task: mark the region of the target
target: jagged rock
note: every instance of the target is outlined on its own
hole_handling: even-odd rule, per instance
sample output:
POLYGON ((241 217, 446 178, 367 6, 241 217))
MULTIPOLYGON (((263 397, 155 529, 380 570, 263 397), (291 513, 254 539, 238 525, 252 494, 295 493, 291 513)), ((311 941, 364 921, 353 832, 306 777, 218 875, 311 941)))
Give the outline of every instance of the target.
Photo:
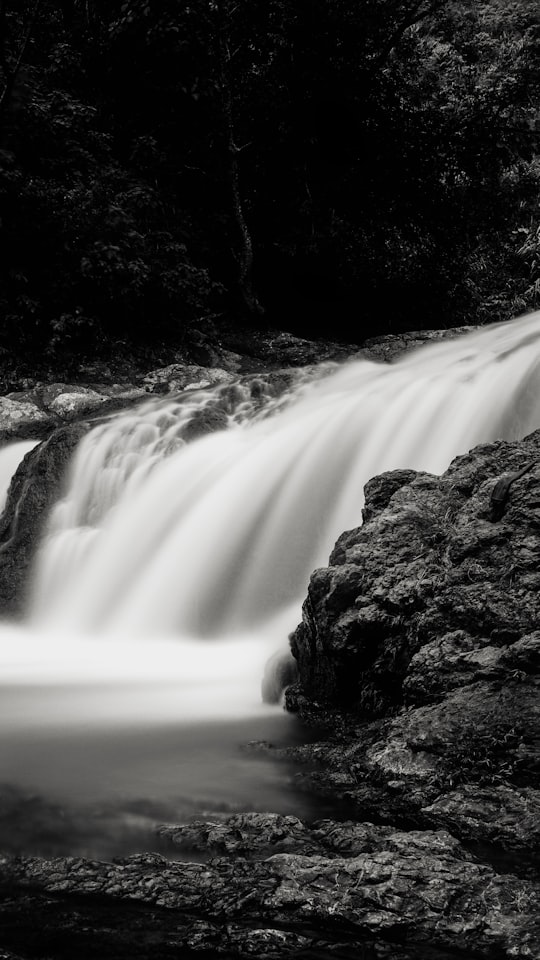
POLYGON ((314 838, 303 822, 296 817, 267 813, 252 813, 237 814, 217 821, 194 820, 185 825, 167 824, 160 825, 157 830, 158 835, 167 840, 171 840, 177 848, 187 852, 204 851, 214 856, 229 854, 254 857, 268 856, 274 853, 283 852, 322 853, 325 849, 314 838))
POLYGON ((467 840, 477 843, 487 842, 506 850, 524 852, 535 858, 540 850, 540 791, 529 788, 513 788, 500 784, 483 787, 467 784, 441 795, 423 811, 434 826, 443 825, 467 840))
POLYGON ((489 645, 503 649, 535 629, 540 621, 540 577, 537 570, 540 553, 540 431, 521 442, 487 444, 457 459, 441 478, 420 474, 407 484, 401 470, 394 480, 398 485, 392 494, 392 478, 386 475, 385 488, 370 486, 366 488, 368 521, 363 527, 345 534, 338 540, 327 567, 312 574, 302 622, 291 644, 299 666, 302 693, 309 698, 349 705, 365 714, 381 713, 406 701, 407 689, 420 691, 415 672, 423 672, 423 664, 441 659, 440 645, 461 644, 461 655, 455 661, 455 671, 445 659, 445 670, 452 674, 451 684, 467 681, 463 666, 476 660, 486 666, 494 651, 485 651, 489 645), (489 491, 502 473, 518 468, 528 458, 536 465, 513 485, 506 513, 498 524, 489 520, 489 491), (375 492, 375 507, 370 507, 370 490, 375 492), (386 507, 381 510, 381 503, 391 494, 386 507))
MULTIPOLYGON (((411 952, 427 942, 463 957, 497 951, 500 957, 533 957, 538 942, 540 890, 537 884, 508 875, 496 875, 492 868, 474 862, 453 839, 442 834, 390 832, 383 836, 379 830, 366 852, 366 835, 360 843, 361 853, 352 841, 345 855, 277 853, 264 860, 247 861, 241 857, 215 859, 208 863, 174 863, 156 855, 139 855, 111 863, 66 858, 49 861, 29 858, 2 859, 2 882, 13 891, 59 896, 76 910, 76 900, 97 905, 109 902, 119 911, 131 902, 162 910, 175 913, 179 926, 188 919, 211 924, 214 938, 225 925, 243 925, 243 933, 234 944, 240 953, 253 949, 254 939, 260 956, 271 956, 276 943, 270 932, 276 930, 305 937, 306 948, 321 939, 328 945, 346 940, 358 950, 366 940, 405 946, 411 952), (270 944, 261 937, 262 931, 267 931, 270 944)), ((295 956, 285 938, 282 955, 295 956)), ((92 938, 92 927, 86 926, 86 936, 92 938)))
MULTIPOLYGON (((165 930, 174 916, 175 947, 192 946, 195 922, 199 943, 208 948, 210 935, 219 953, 228 947, 232 956, 274 957, 277 945, 285 957, 298 956, 299 942, 301 950, 327 949, 329 957, 345 941, 352 957, 365 947, 370 957, 380 956, 385 945, 410 957, 419 956, 426 944, 468 959, 471 955, 534 958, 540 941, 540 889, 538 884, 509 875, 497 875, 491 867, 477 863, 453 838, 444 833, 398 831, 364 825, 321 822, 311 832, 315 840, 321 837, 334 846, 332 854, 280 852, 264 859, 247 860, 241 856, 215 859, 206 863, 172 862, 156 855, 138 855, 112 863, 74 859, 2 858, 1 873, 5 899, 3 914, 16 915, 17 905, 29 891, 39 909, 41 895, 52 896, 62 910, 49 909, 47 920, 62 931, 64 950, 70 943, 70 919, 83 903, 94 911, 83 926, 86 948, 97 943, 104 929, 99 907, 114 905, 116 917, 121 917, 131 903, 159 911, 165 930)), ((256 833, 260 829, 263 844, 275 838, 263 819, 247 826, 256 833)), ((214 825, 207 825, 210 850, 215 843, 214 825)), ((302 834, 301 823, 292 824, 293 833, 302 834)), ((131 956, 142 956, 135 941, 131 956)))
POLYGON ((540 657, 540 431, 521 441, 486 444, 457 459, 441 477, 401 471, 374 479, 366 486, 366 524, 340 537, 327 567, 313 573, 301 623, 292 638, 292 649, 298 663, 299 681, 286 694, 290 708, 338 733, 339 739, 308 745, 295 755, 315 767, 301 776, 306 788, 352 803, 359 816, 379 816, 385 821, 447 828, 460 838, 516 853, 531 865, 540 851, 537 823, 540 781, 540 720, 538 672, 540 657), (497 523, 491 519, 490 494, 498 478, 532 460, 534 466, 512 486, 504 514, 497 523))
MULTIPOLYGON (((418 477, 418 473, 412 469, 388 471, 369 480, 365 487, 365 503, 362 514, 364 524, 372 519, 386 508, 391 498, 401 487, 409 484, 418 477)), ((339 540, 335 549, 339 550, 339 540)))

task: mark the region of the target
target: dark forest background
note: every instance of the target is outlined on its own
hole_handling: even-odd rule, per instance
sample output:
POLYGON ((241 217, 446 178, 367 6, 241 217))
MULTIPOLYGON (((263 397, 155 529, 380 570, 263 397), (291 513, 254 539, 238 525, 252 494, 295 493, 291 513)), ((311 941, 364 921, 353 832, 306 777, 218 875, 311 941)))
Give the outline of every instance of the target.
POLYGON ((273 326, 303 334, 359 342, 373 334, 503 320, 540 305, 540 28, 536 0, 159 0, 0 0, 0 349, 43 357, 94 354, 157 341, 179 345, 188 330, 222 322, 273 326))

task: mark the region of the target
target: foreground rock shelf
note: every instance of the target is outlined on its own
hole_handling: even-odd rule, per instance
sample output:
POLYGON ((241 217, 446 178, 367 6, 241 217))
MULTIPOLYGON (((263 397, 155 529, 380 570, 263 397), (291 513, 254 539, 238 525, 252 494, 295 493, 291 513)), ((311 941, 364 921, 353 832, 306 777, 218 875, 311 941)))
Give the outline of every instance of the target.
MULTIPOLYGON (((111 864, 66 858, 50 861, 20 858, 2 862, 3 940, 9 948, 9 928, 30 906, 40 917, 40 956, 47 956, 61 932, 63 953, 85 957, 205 955, 284 957, 325 956, 410 957, 451 955, 533 957, 540 932, 540 886, 478 864, 448 832, 398 831, 365 823, 321 821, 308 828, 295 818, 247 815, 219 823, 197 823, 176 831, 178 845, 228 853, 205 863, 172 862, 158 856, 138 855, 111 864), (152 955, 149 940, 157 936, 159 926, 158 952, 152 955), (133 906, 145 907, 134 915, 133 906)), ((35 950, 36 932, 17 933, 17 946, 35 950)))

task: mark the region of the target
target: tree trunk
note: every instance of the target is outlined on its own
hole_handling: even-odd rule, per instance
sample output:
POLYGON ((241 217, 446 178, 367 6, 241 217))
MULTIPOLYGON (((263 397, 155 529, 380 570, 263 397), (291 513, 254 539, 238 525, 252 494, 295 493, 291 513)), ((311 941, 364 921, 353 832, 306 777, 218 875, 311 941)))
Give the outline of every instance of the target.
POLYGON ((226 22, 222 3, 218 3, 218 29, 217 33, 219 81, 221 90, 226 154, 227 177, 231 198, 233 216, 238 236, 238 249, 235 255, 239 266, 238 285, 241 297, 249 313, 253 316, 262 315, 264 311, 254 291, 252 279, 253 257, 253 245, 251 235, 244 214, 240 187, 239 156, 241 150, 235 142, 234 129, 233 105, 229 69, 230 56, 227 43, 226 22))

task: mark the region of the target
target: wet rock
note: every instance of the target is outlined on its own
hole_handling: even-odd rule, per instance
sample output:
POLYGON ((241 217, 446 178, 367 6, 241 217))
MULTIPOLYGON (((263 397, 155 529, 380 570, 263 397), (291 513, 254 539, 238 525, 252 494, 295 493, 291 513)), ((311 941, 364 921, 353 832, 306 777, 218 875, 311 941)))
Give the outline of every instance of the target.
POLYGON ((291 644, 299 665, 301 689, 305 697, 346 704, 367 716, 407 702, 407 691, 418 700, 422 681, 430 691, 442 662, 450 685, 466 683, 474 671, 493 669, 501 651, 534 630, 540 621, 538 558, 540 554, 540 511, 538 493, 540 486, 540 432, 515 443, 495 442, 457 459, 441 478, 418 474, 408 483, 400 470, 393 485, 387 474, 383 484, 366 486, 369 523, 340 537, 327 567, 313 573, 302 620, 291 644), (535 466, 513 486, 506 512, 499 524, 489 520, 489 494, 500 473, 515 469, 527 459, 535 460, 535 466), (369 504, 371 491, 376 495, 374 507, 369 504))
POLYGON ((218 384, 232 382, 235 378, 234 374, 223 369, 212 367, 207 367, 189 364, 174 364, 151 371, 142 379, 147 391, 158 393, 175 393, 187 390, 197 390, 218 384))
POLYGON ((12 393, 0 398, 0 446, 15 439, 44 439, 66 422, 72 422, 122 409, 146 397, 146 391, 141 387, 120 385, 88 387, 83 385, 61 383, 45 384, 37 384, 33 383, 28 390, 12 393))
POLYGON ((464 326, 441 330, 410 331, 395 335, 385 335, 368 339, 356 355, 361 357, 379 362, 393 362, 405 353, 423 346, 446 339, 451 339, 469 332, 475 328, 468 326, 464 326))
POLYGON ((237 358, 235 369, 240 373, 248 373, 258 371, 266 371, 283 367, 299 367, 329 361, 340 361, 345 360, 357 352, 357 345, 332 342, 325 340, 310 340, 293 335, 289 332, 276 330, 256 330, 252 326, 243 329, 236 324, 233 328, 219 331, 220 346, 205 337, 205 344, 214 363, 218 360, 218 365, 230 369, 231 357, 237 358), (225 346, 227 350, 224 358, 222 350, 225 346))
POLYGON ((417 478, 418 474, 415 470, 392 470, 376 476, 368 481, 365 487, 365 504, 362 514, 363 523, 365 524, 386 508, 393 495, 402 487, 409 484, 417 478))
POLYGON ((441 795, 423 811, 432 825, 443 825, 467 840, 475 842, 485 842, 506 850, 524 852, 534 858, 540 851, 540 791, 529 788, 521 788, 500 784, 493 784, 488 787, 467 784, 441 795))
POLYGON ((540 633, 540 431, 521 441, 488 443, 455 460, 441 478, 401 471, 376 478, 366 486, 366 524, 340 537, 327 567, 313 573, 300 625, 292 637, 292 649, 298 663, 299 682, 288 690, 287 703, 308 721, 324 724, 330 738, 296 753, 310 767, 300 776, 305 787, 351 805, 359 818, 376 817, 387 823, 444 827, 463 840, 489 845, 493 850, 511 851, 532 869, 540 854, 537 823, 540 782, 540 633), (504 514, 497 523, 491 520, 490 495, 497 478, 531 461, 534 466, 512 486, 504 514))
POLYGON ((160 825, 157 829, 158 836, 173 842, 177 848, 186 852, 205 852, 215 856, 223 855, 248 856, 254 858, 261 858, 280 852, 322 853, 323 849, 320 843, 313 839, 312 834, 298 818, 269 813, 252 813, 239 814, 213 821, 194 820, 185 825, 167 824, 160 825))
POLYGON ((28 586, 30 568, 51 508, 61 495, 67 468, 75 447, 90 428, 88 423, 81 422, 56 430, 49 439, 40 444, 26 456, 13 477, 9 491, 5 508, 0 518, 0 608, 4 614, 19 613, 23 606, 28 586))
POLYGON ((4 444, 14 439, 39 439, 52 431, 56 425, 55 418, 39 408, 37 404, 27 399, 6 396, 0 398, 0 444, 4 444))

